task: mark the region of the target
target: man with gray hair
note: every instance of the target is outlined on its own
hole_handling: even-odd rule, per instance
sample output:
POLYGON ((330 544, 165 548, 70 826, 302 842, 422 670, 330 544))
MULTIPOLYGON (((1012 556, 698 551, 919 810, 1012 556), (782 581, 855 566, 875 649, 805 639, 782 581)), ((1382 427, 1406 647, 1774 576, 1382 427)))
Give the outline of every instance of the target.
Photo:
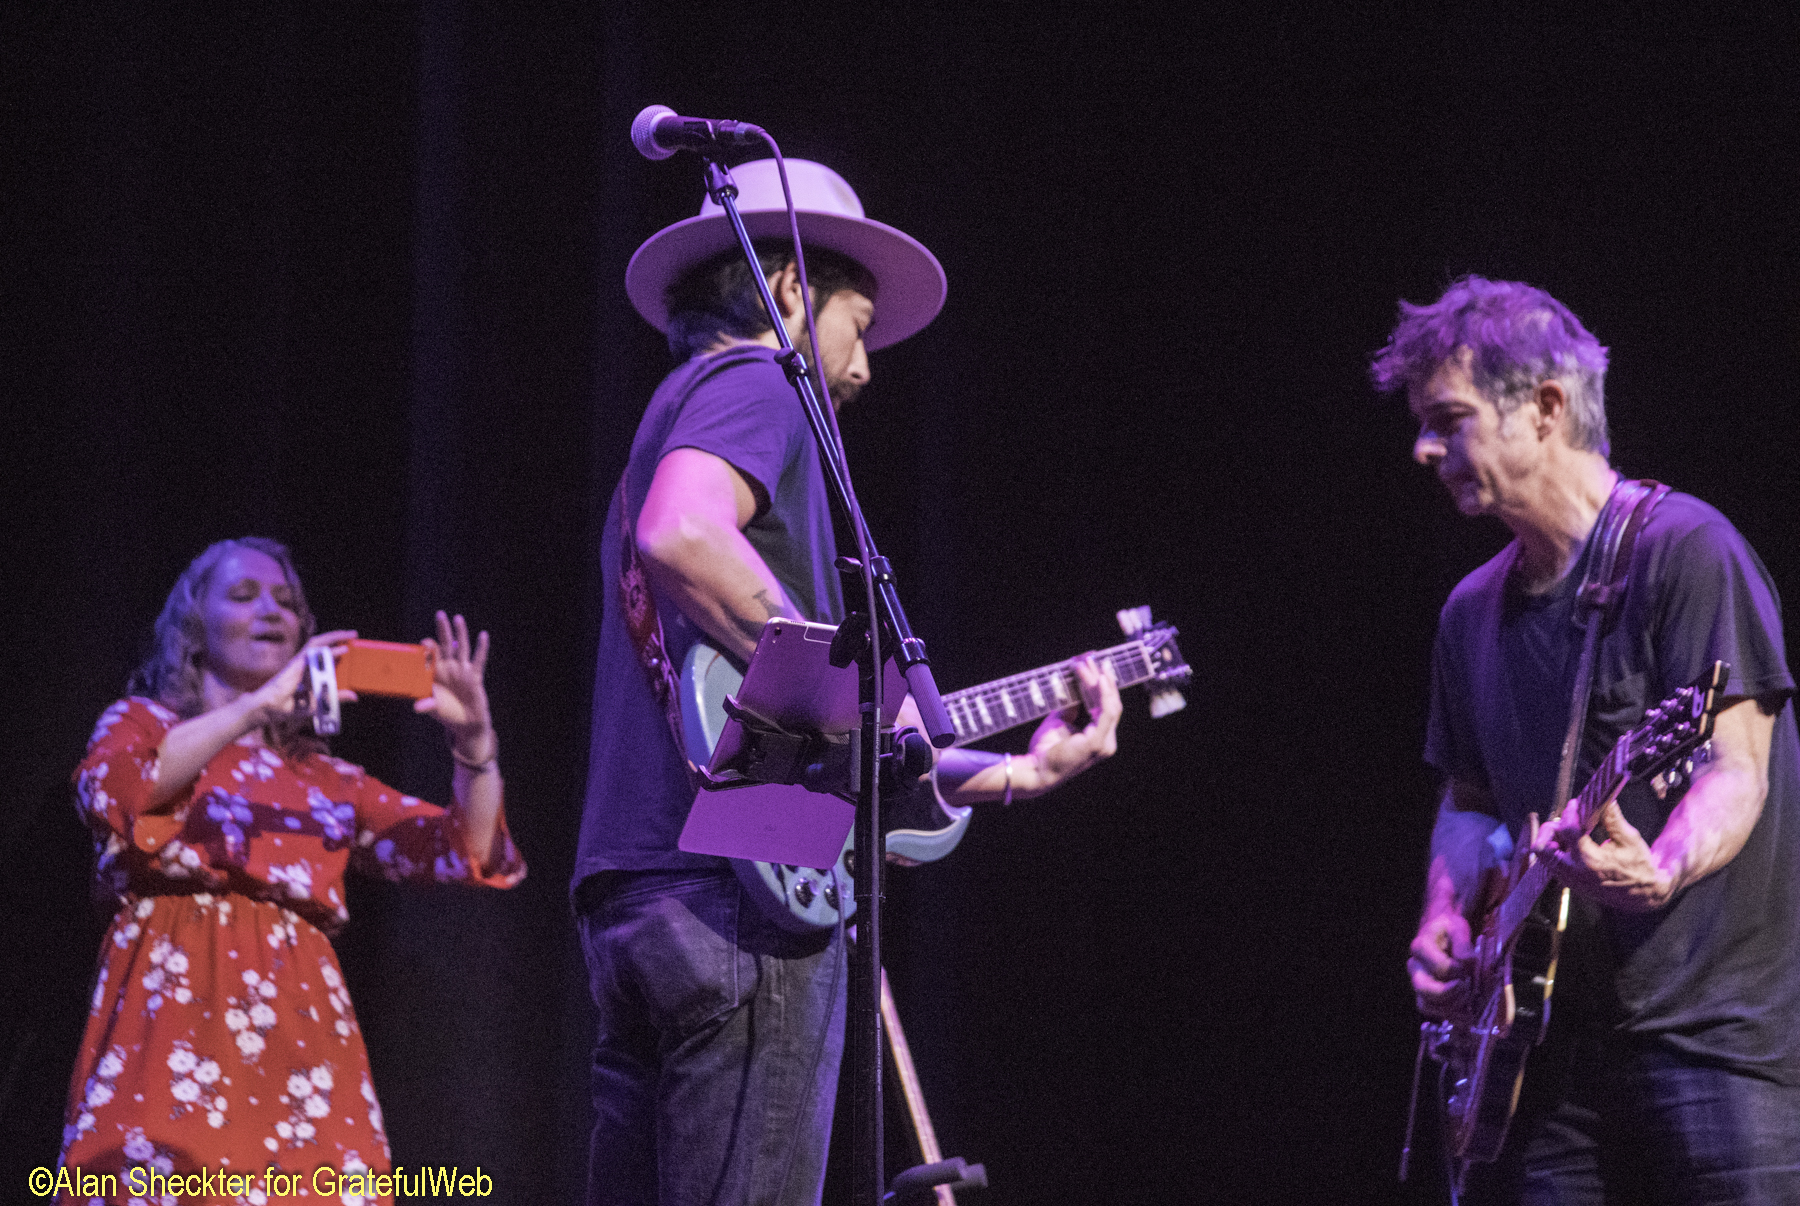
POLYGON ((1378 389, 1405 392, 1420 426, 1413 457, 1436 472, 1462 514, 1499 517, 1515 540, 1456 587, 1442 610, 1434 651, 1425 759, 1445 777, 1420 924, 1407 965, 1422 1012, 1470 1024, 1471 922, 1481 918, 1484 874, 1519 841, 1529 842, 1573 895, 1548 1034, 1528 1062, 1523 1093, 1498 1160, 1472 1168, 1466 1201, 1544 1203, 1800 1203, 1800 756, 1776 590, 1759 558, 1721 513, 1687 494, 1669 493, 1651 513, 1630 554, 1626 590, 1598 639, 1590 699, 1572 782, 1577 788, 1646 710, 1720 660, 1732 666, 1709 752, 1684 791, 1634 783, 1604 808, 1590 837, 1555 788, 1583 637, 1575 596, 1593 555, 1598 518, 1616 488, 1602 398, 1607 352, 1566 307, 1538 288, 1466 276, 1430 305, 1401 304, 1400 323, 1371 366, 1378 389))

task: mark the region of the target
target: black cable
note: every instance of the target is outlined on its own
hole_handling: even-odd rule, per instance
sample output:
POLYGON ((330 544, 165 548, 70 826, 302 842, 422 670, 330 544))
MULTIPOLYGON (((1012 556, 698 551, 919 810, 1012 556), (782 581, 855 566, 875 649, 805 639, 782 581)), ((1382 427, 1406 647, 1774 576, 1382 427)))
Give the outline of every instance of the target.
MULTIPOLYGON (((826 422, 831 434, 848 512, 847 518, 857 545, 857 555, 862 566, 875 686, 874 699, 878 718, 882 715, 885 704, 883 697, 884 679, 880 654, 879 614, 876 608, 874 569, 860 503, 855 496, 834 404, 824 374, 822 353, 817 335, 813 300, 806 272, 804 250, 783 154, 772 136, 763 130, 760 135, 768 145, 776 162, 783 190, 801 295, 808 342, 813 353, 809 367, 815 390, 823 404, 826 422)), ((880 751, 869 751, 867 756, 874 757, 880 751)))

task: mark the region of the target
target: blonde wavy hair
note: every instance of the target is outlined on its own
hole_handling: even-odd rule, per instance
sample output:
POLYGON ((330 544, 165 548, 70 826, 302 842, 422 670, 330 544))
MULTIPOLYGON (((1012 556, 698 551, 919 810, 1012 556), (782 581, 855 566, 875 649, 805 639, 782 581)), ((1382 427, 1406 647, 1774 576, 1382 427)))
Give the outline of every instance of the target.
MULTIPOLYGON (((204 712, 200 660, 205 648, 205 600, 219 566, 232 553, 248 550, 265 554, 281 567, 299 623, 298 639, 301 646, 316 632, 317 622, 306 601, 302 585, 289 550, 279 542, 258 536, 217 541, 194 558, 176 581, 153 628, 150 652, 128 679, 127 693, 153 698, 186 720, 204 712)), ((301 713, 271 724, 264 732, 269 743, 286 757, 295 758, 326 750, 324 742, 311 732, 309 717, 301 713)))

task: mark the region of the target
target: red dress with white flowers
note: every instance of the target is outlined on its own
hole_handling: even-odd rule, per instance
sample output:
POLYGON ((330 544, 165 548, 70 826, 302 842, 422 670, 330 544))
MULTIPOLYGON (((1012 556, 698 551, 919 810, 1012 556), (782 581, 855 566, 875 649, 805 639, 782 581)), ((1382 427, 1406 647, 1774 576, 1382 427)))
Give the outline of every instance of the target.
POLYGON ((102 950, 82 1049, 72 1075, 61 1156, 65 1168, 120 1175, 120 1201, 129 1199, 125 1169, 255 1173, 251 1191, 209 1200, 258 1204, 267 1167, 310 1175, 321 1166, 351 1172, 388 1170, 390 1154, 359 1030, 328 935, 347 920, 342 881, 347 866, 388 879, 512 886, 525 876, 524 864, 508 838, 501 865, 485 873, 467 860, 457 820, 442 809, 401 794, 345 762, 319 753, 291 762, 252 740, 232 743, 212 759, 190 791, 156 815, 145 812, 161 740, 180 718, 154 701, 135 697, 112 704, 101 717, 75 777, 78 809, 97 839, 99 889, 121 902, 102 950))

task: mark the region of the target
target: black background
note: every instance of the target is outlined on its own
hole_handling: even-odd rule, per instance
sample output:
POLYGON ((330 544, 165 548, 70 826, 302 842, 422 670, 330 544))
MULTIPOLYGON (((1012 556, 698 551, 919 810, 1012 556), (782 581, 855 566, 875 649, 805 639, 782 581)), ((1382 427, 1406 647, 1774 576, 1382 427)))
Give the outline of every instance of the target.
MULTIPOLYGON (((1449 586, 1503 543, 1498 526, 1459 519, 1411 451, 1404 404, 1372 395, 1365 370, 1402 297, 1425 302, 1463 271, 1530 280, 1565 300, 1614 352, 1608 391, 1618 467, 1702 494, 1739 524, 1790 599, 1800 592, 1791 391, 1799 354, 1795 29, 1789 17, 1585 18, 1424 11, 1401 22, 1361 6, 1242 15, 1121 5, 894 9, 786 6, 777 21, 691 7, 427 3, 203 15, 50 6, 4 19, 4 268, 6 805, 0 811, 5 1033, 0 1201, 55 1150, 101 920, 85 901, 90 847, 68 804, 67 778, 95 715, 118 693, 174 576, 210 540, 256 532, 291 544, 323 624, 416 640, 438 606, 489 629, 512 824, 532 875, 506 895, 356 884, 342 951, 399 1163, 481 1163, 502 1202, 577 1201, 585 1156, 586 985, 565 902, 583 781, 593 645, 607 584, 595 560, 601 512, 667 352, 623 300, 623 266, 638 241, 699 204, 695 163, 638 159, 624 133, 643 104, 763 123, 791 154, 831 163, 878 218, 918 236, 945 264, 950 300, 933 327, 874 358, 875 381, 844 421, 861 495, 946 687, 970 685, 1113 641, 1113 610, 1145 602, 1177 625, 1196 675, 1186 712, 1154 724, 1130 699, 1118 758, 1047 800, 982 813, 955 857, 891 880, 888 961, 945 1150, 988 1164, 991 1203, 1435 1201, 1435 1185, 1393 1186, 1416 1027, 1400 965, 1414 918, 1433 785, 1419 761, 1428 641, 1449 586)), ((441 737, 399 705, 359 704, 338 750, 411 791, 448 795, 441 737)))

